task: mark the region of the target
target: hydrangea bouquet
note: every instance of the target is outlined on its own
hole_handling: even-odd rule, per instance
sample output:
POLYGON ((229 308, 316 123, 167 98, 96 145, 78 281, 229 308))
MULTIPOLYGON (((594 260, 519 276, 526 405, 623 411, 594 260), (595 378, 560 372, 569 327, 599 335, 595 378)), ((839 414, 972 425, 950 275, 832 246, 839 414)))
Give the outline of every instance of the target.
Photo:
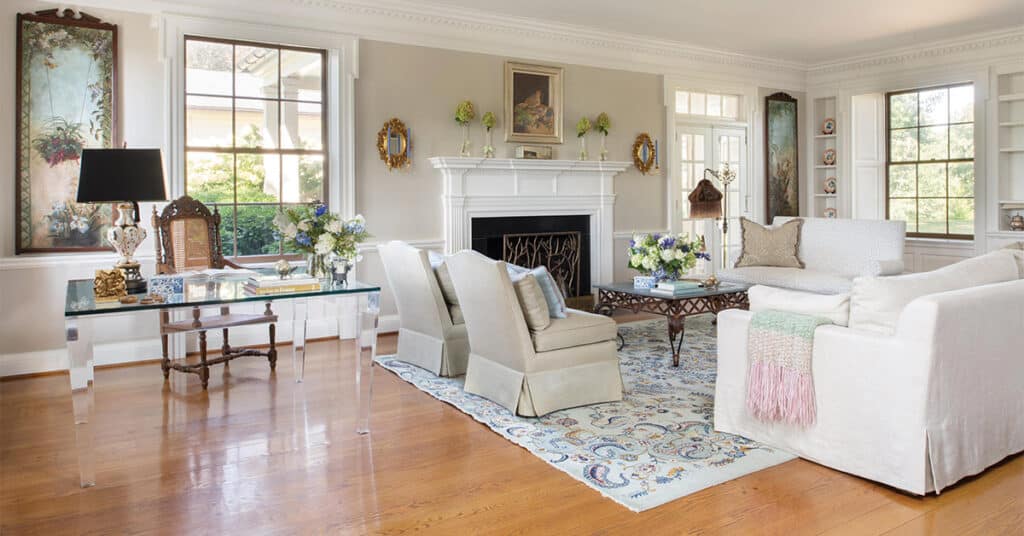
POLYGON ((326 276, 329 269, 328 257, 332 255, 346 268, 361 260, 357 247, 370 236, 366 230, 365 219, 360 214, 349 220, 343 219, 329 211, 326 205, 320 204, 313 206, 303 206, 286 208, 273 219, 275 225, 283 237, 287 248, 304 252, 309 256, 309 272, 315 276, 326 276))
POLYGON ((710 256, 704 249, 703 241, 699 239, 693 240, 685 233, 676 235, 668 234, 663 235, 657 234, 635 234, 631 240, 628 250, 629 262, 628 266, 646 275, 652 276, 658 279, 677 279, 695 267, 698 259, 710 260, 710 256))

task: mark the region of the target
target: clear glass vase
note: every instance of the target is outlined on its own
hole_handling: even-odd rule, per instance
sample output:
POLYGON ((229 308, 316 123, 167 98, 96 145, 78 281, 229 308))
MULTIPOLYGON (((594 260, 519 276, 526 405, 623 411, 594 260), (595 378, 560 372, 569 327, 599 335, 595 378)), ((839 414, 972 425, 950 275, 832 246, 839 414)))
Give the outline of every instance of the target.
POLYGON ((579 139, 580 144, 579 151, 579 160, 584 161, 582 160, 587 160, 588 156, 586 145, 586 140, 585 136, 580 136, 579 139))
POLYGON ((495 149, 493 145, 493 136, 492 129, 485 129, 485 144, 483 147, 483 156, 486 158, 494 158, 495 154, 495 149))
POLYGON ((605 134, 601 136, 601 146, 599 155, 600 161, 607 161, 608 153, 609 153, 606 147, 606 141, 607 135, 605 134))
POLYGON ((316 253, 308 253, 306 257, 306 270, 308 275, 321 280, 329 280, 332 276, 332 264, 328 256, 316 253))
POLYGON ((463 140, 460 152, 460 156, 465 157, 471 157, 471 143, 470 138, 469 123, 462 123, 463 131, 463 140))

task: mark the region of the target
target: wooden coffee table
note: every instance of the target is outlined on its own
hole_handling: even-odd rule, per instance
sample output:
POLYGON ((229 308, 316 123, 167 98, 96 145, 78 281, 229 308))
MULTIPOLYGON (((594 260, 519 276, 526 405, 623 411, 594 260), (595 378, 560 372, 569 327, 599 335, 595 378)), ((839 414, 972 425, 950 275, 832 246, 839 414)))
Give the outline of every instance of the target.
POLYGON ((610 316, 615 309, 626 309, 634 313, 645 312, 665 316, 668 323, 668 335, 673 354, 673 366, 679 366, 681 346, 685 329, 685 317, 708 313, 716 314, 722 310, 734 308, 745 309, 749 307, 747 292, 749 286, 743 285, 722 283, 718 287, 698 288, 673 296, 666 296, 654 293, 647 289, 634 288, 632 282, 597 285, 598 295, 593 312, 610 316))

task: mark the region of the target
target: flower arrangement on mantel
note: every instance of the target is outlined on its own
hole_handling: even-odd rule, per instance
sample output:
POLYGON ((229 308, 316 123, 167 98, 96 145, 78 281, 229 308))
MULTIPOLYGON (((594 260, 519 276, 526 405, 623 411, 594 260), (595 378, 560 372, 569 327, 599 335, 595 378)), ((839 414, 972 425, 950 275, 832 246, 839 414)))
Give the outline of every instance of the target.
POLYGON ((705 251, 703 240, 697 239, 692 241, 687 233, 677 234, 634 234, 630 242, 627 252, 629 261, 628 267, 637 270, 645 276, 651 276, 659 280, 665 279, 672 280, 678 279, 695 267, 698 259, 711 260, 710 254, 705 251))
POLYGON ((486 130, 486 135, 485 144, 483 148, 483 153, 485 158, 493 158, 495 155, 495 149, 492 140, 492 130, 496 124, 496 115, 492 112, 489 111, 483 114, 481 121, 486 130))
POLYGON ((602 135, 601 140, 600 161, 607 161, 608 152, 606 145, 606 141, 611 125, 610 119, 606 112, 601 112, 596 118, 596 128, 602 135))
POLYGON ((590 119, 584 116, 580 118, 576 125, 577 136, 580 141, 579 160, 586 160, 588 155, 587 155, 585 135, 591 130, 592 126, 590 119))
POLYGON ((312 206, 287 207, 274 218, 274 223, 283 237, 286 248, 304 252, 307 256, 308 268, 311 275, 318 277, 329 275, 333 263, 328 257, 335 256, 334 261, 341 263, 341 267, 345 269, 362 260, 362 256, 358 254, 358 245, 371 237, 366 228, 365 220, 361 214, 346 220, 329 211, 325 203, 312 206))
POLYGON ((475 109, 473 103, 469 100, 464 100, 457 105, 455 112, 455 119, 458 124, 463 127, 464 138, 460 152, 460 156, 465 157, 471 156, 471 144, 469 136, 469 125, 476 115, 475 109))

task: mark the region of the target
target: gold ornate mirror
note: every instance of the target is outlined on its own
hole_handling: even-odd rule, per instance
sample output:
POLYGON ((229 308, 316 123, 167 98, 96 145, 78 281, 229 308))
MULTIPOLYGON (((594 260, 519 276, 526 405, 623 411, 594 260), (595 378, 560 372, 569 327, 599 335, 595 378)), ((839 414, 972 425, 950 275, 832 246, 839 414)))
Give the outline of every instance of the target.
POLYGON ((657 144, 652 139, 647 132, 638 135, 632 147, 632 154, 634 164, 641 173, 647 175, 652 169, 659 170, 657 144))
POLYGON ((377 136, 377 146, 380 158, 384 162, 389 171, 395 168, 407 167, 410 163, 410 152, 411 146, 410 131, 399 118, 392 118, 386 121, 377 136))

